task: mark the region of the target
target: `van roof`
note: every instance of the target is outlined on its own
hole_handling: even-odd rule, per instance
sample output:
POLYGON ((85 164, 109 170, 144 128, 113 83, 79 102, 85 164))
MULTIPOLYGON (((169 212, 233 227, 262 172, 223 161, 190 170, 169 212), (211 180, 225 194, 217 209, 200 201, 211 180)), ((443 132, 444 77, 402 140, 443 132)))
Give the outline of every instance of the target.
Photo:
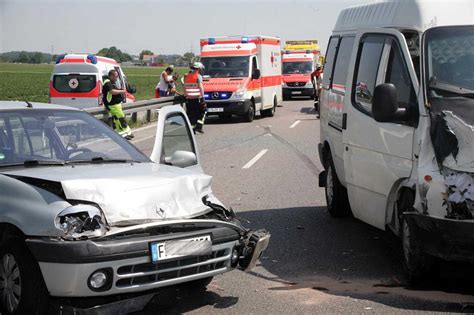
POLYGON ((335 26, 334 32, 339 32, 352 31, 360 28, 377 27, 405 29, 414 30, 422 32, 429 28, 437 26, 456 25, 467 25, 474 24, 474 1, 470 0, 452 0, 448 1, 442 0, 382 0, 372 4, 350 7, 341 11, 335 26))

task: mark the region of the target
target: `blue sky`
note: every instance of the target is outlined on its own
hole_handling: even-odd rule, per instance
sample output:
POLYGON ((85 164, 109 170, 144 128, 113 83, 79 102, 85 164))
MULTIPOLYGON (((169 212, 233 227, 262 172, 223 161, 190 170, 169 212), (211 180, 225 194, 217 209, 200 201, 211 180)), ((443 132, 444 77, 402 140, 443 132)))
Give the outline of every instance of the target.
POLYGON ((324 52, 328 38, 335 23, 340 10, 349 6, 374 2, 373 0, 237 0, 202 0, 198 1, 182 0, 138 0, 134 1, 116 0, 0 0, 0 52, 23 50, 60 53, 69 52, 96 52, 103 47, 116 46, 127 53, 137 54, 143 49, 150 49, 157 54, 183 53, 192 49, 197 54, 199 47, 199 38, 209 36, 247 34, 260 34, 280 37, 284 40, 299 39, 318 39, 324 52))

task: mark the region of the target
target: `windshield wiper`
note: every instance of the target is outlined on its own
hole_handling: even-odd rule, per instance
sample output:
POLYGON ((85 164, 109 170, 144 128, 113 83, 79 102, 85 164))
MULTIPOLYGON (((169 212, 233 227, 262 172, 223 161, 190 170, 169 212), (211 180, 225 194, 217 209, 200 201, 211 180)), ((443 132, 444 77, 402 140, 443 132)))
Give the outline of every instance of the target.
POLYGON ((433 77, 432 76, 428 83, 429 88, 430 88, 447 92, 455 94, 464 97, 470 98, 474 98, 474 89, 465 88, 463 87, 447 83, 440 81, 433 77))
POLYGON ((131 159, 112 159, 101 157, 94 157, 94 158, 87 160, 71 160, 67 161, 67 164, 80 163, 141 163, 141 161, 139 161, 131 159))
POLYGON ((42 160, 32 159, 30 160, 26 160, 22 162, 5 164, 0 164, 0 167, 23 166, 27 167, 44 166, 62 166, 66 164, 66 162, 62 160, 42 160))

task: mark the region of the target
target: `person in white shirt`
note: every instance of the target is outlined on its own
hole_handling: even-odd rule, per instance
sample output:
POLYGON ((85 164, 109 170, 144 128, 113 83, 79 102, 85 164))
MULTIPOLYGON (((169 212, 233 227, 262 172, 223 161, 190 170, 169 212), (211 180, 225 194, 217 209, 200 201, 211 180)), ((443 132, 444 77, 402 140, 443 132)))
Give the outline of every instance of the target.
POLYGON ((160 80, 155 89, 157 90, 159 97, 164 97, 169 96, 170 85, 174 84, 173 76, 172 75, 173 71, 173 67, 174 66, 170 65, 161 73, 160 80))

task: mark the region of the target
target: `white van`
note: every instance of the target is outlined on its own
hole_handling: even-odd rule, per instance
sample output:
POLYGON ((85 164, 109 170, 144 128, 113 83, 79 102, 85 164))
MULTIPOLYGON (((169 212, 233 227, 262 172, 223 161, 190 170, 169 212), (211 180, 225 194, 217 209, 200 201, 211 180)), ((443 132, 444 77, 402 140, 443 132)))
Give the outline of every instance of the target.
POLYGON ((136 99, 133 94, 136 92, 136 88, 128 84, 127 79, 120 65, 114 59, 92 55, 82 54, 69 54, 65 55, 61 55, 57 58, 50 81, 49 98, 49 102, 55 104, 72 106, 78 108, 86 108, 103 106, 102 93, 103 82, 108 78, 108 72, 115 69, 119 75, 119 85, 127 87, 127 93, 125 102, 132 102, 136 99))
POLYGON ((451 261, 474 261, 474 146, 474 27, 473 22, 474 2, 468 0, 456 1, 430 1, 403 0, 382 2, 345 9, 341 12, 327 48, 321 103, 321 138, 319 146, 320 157, 325 169, 320 175, 320 186, 325 186, 328 211, 336 217, 352 213, 356 218, 383 230, 389 228, 402 238, 404 257, 410 281, 415 281, 427 271, 434 256, 451 261))

